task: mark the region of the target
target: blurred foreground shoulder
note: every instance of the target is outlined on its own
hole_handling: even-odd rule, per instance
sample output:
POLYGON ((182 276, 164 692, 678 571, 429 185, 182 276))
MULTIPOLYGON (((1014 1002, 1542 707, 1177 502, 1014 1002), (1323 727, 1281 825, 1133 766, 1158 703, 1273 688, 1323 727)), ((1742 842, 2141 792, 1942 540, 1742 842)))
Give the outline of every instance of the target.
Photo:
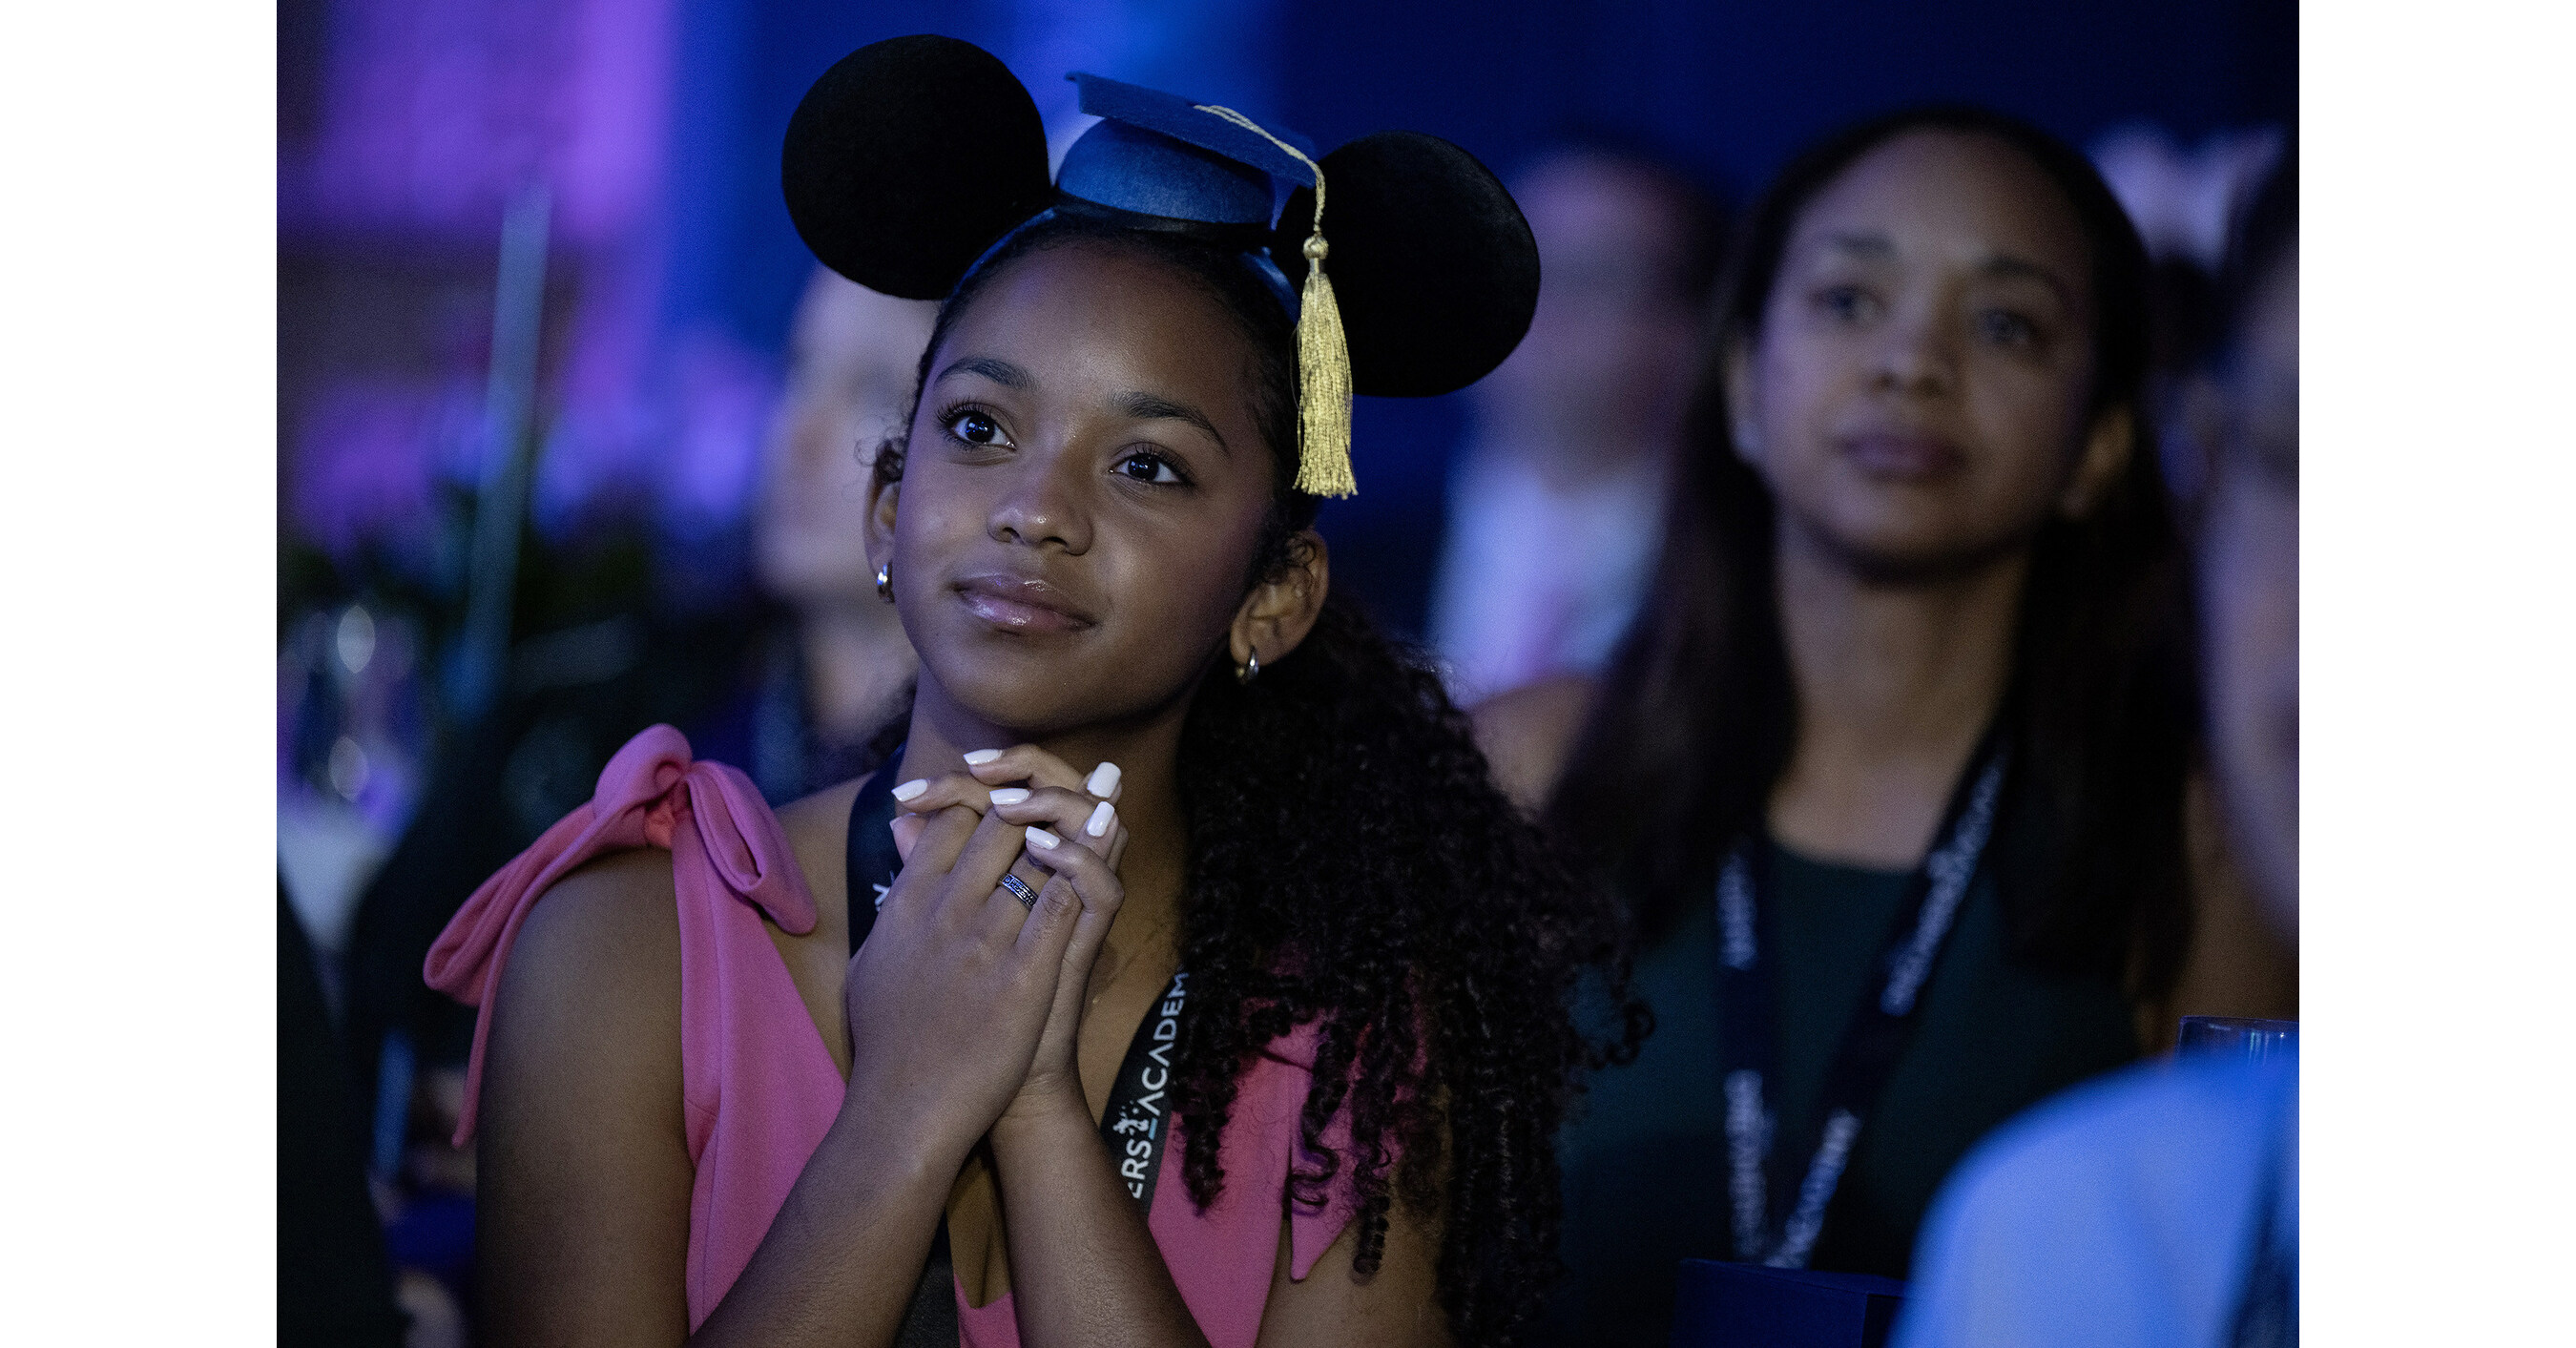
POLYGON ((1469 710, 1480 746, 1500 787, 1516 803, 1534 814, 1540 809, 1562 773, 1590 707, 1596 684, 1587 676, 1563 674, 1494 696, 1469 710))
POLYGON ((2295 1096, 2295 1067, 2205 1059, 2144 1063, 2067 1091, 2000 1128, 1970 1153, 1947 1180, 1924 1221, 1896 1348, 2013 1348, 2070 1343, 2129 1345, 2218 1343, 2237 1287, 2275 1130, 2295 1096))

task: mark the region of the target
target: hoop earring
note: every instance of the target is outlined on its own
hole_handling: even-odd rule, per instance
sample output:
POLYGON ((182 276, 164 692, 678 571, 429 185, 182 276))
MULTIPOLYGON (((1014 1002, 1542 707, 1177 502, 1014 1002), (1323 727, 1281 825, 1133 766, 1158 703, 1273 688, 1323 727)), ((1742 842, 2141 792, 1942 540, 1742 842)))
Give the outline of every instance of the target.
POLYGON ((1250 648, 1250 653, 1246 661, 1237 666, 1237 678, 1239 684, 1248 685, 1256 679, 1262 670, 1258 657, 1257 648, 1250 648))
POLYGON ((882 601, 890 604, 896 601, 891 588, 890 561, 877 569, 874 580, 876 592, 882 601))

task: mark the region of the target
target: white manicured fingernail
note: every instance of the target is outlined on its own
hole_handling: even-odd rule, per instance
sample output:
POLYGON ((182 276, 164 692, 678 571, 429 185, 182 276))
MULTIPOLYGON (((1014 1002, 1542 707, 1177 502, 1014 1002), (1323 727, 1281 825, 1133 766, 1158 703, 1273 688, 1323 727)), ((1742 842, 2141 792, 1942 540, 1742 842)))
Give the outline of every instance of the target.
POLYGON ((1085 781, 1085 791, 1096 797, 1106 797, 1114 792, 1122 776, 1122 770, 1113 762, 1101 762, 1085 781))
POLYGON ((962 760, 969 765, 982 765, 998 759, 1003 751, 999 749, 983 749, 965 753, 962 760))
POLYGON ((925 779, 917 779, 895 786, 891 792, 893 799, 900 801, 908 801, 923 795, 929 788, 929 782, 925 779))
POLYGON ((1011 805, 1020 803, 1028 799, 1030 793, 1027 789, 1017 788, 1002 788, 991 791, 989 798, 994 805, 1011 805))
POLYGON ((1104 800, 1097 805, 1086 822, 1085 831, 1088 836, 1096 838, 1104 836, 1113 824, 1115 816, 1114 806, 1109 802, 1104 800))
POLYGON ((1026 839, 1031 846, 1044 850, 1052 850, 1060 845, 1061 839, 1045 829, 1030 825, 1025 831, 1026 839))

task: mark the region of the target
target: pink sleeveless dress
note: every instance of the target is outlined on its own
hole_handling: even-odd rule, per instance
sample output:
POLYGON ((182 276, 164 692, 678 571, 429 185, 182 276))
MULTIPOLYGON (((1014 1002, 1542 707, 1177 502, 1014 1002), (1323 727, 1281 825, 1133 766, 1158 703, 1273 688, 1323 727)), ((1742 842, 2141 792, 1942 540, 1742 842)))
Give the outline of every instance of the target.
MULTIPOLYGON (((764 917, 793 935, 812 931, 817 907, 778 821, 744 773, 725 765, 694 761, 682 734, 657 725, 630 740, 603 770, 593 801, 568 815, 475 892, 436 941, 424 966, 430 986, 488 1010, 515 936, 531 908, 565 874, 598 856, 652 845, 671 852, 681 941, 683 1091, 687 1143, 695 1168, 685 1280, 691 1329, 703 1323, 745 1267, 840 1106, 845 1084, 764 926, 764 917)), ((1244 1071, 1220 1151, 1227 1180, 1219 1200, 1201 1213, 1172 1164, 1156 1186, 1147 1225, 1185 1302, 1214 1348, 1250 1348, 1256 1337, 1275 1265, 1282 1217, 1288 1218, 1291 1276, 1302 1280, 1350 1219, 1355 1204, 1344 1186, 1320 1209, 1293 1202, 1285 1191, 1310 1077, 1314 1031, 1309 1025, 1284 1036, 1244 1071)), ((963 1343, 981 1348, 1019 1344, 1012 1297, 971 1308, 957 1291, 963 1343)), ((489 1016, 478 1019, 457 1142, 462 1146, 474 1127, 489 1016)), ((1324 1140, 1338 1150, 1347 1146, 1348 1116, 1337 1117, 1324 1140)), ((1168 1156, 1181 1150, 1177 1122, 1168 1156)))

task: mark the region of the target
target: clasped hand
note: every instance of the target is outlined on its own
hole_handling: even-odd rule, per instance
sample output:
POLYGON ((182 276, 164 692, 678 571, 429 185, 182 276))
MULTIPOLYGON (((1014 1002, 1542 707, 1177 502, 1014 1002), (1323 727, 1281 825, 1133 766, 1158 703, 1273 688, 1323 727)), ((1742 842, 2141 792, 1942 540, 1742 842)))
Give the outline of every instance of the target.
POLYGON ((1117 872, 1128 834, 1116 811, 1119 771, 1106 763, 1086 779, 1050 753, 1023 745, 969 756, 959 771, 898 785, 894 833, 905 864, 879 907, 875 926, 848 966, 844 1001, 852 1051, 848 1101, 882 1118, 891 1110, 957 1150, 969 1147, 1005 1115, 1084 1104, 1074 1053, 1088 978, 1125 893, 1117 872), (1026 905, 1000 883, 1007 872, 1036 893, 1026 905))

